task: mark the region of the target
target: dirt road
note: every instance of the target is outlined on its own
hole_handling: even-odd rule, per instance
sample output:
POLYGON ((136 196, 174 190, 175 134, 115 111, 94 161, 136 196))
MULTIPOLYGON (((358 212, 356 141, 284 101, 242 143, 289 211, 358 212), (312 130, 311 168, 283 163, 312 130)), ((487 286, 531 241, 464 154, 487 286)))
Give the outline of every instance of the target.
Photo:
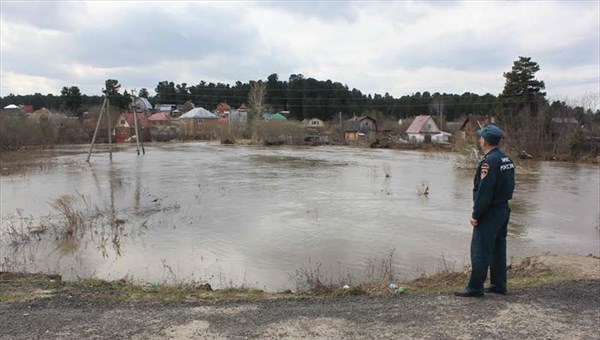
POLYGON ((330 339, 476 339, 598 339, 600 320, 600 280, 585 280, 558 283, 540 287, 512 291, 506 296, 489 294, 482 298, 459 298, 447 293, 413 294, 409 293, 392 297, 376 297, 362 296, 335 298, 285 299, 266 300, 250 302, 202 301, 192 303, 104 302, 87 302, 61 295, 26 302, 0 303, 0 339, 125 339, 263 339, 275 338, 292 339, 307 338, 330 339))

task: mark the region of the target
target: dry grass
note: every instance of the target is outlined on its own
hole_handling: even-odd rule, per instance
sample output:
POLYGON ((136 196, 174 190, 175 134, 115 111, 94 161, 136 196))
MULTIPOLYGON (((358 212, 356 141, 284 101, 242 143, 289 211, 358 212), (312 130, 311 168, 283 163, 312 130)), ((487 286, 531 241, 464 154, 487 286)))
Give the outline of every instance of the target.
POLYGON ((398 273, 394 273, 394 256, 395 250, 392 250, 386 258, 378 259, 368 259, 366 262, 366 267, 361 277, 357 277, 343 268, 339 262, 337 268, 324 268, 321 262, 314 263, 309 259, 308 264, 299 268, 290 278, 295 283, 297 292, 321 295, 325 294, 344 295, 355 295, 359 292, 366 294, 365 286, 370 289, 374 286, 380 285, 384 282, 383 286, 386 287, 388 283, 396 278, 398 273), (347 285, 351 288, 342 288, 347 285))
MULTIPOLYGON (((62 294, 79 300, 90 301, 124 302, 124 301, 181 302, 204 300, 251 301, 257 300, 287 298, 325 298, 356 295, 383 296, 399 295, 388 289, 389 280, 382 280, 359 284, 344 288, 334 285, 326 285, 318 277, 322 275, 318 265, 311 273, 305 273, 307 278, 320 284, 313 289, 294 293, 289 290, 276 293, 268 293, 258 289, 243 287, 230 287, 223 289, 213 290, 208 283, 192 283, 174 285, 137 283, 126 277, 115 281, 107 281, 93 278, 80 280, 73 282, 62 282, 59 275, 27 274, 0 272, 0 301, 9 302, 25 301, 62 294)), ((455 290, 461 290, 468 280, 469 272, 454 272, 447 266, 440 272, 429 275, 424 275, 411 281, 397 284, 405 288, 406 294, 444 293, 455 290)), ((509 269, 509 289, 520 289, 540 286, 565 281, 579 280, 581 277, 539 267, 532 268, 526 259, 509 269)), ((387 275, 389 270, 388 260, 381 261, 383 275, 387 275)))
POLYGON ((298 144, 303 143, 304 140, 305 130, 297 121, 285 121, 273 120, 271 121, 256 121, 252 123, 253 139, 257 144, 273 145, 286 144, 298 144))

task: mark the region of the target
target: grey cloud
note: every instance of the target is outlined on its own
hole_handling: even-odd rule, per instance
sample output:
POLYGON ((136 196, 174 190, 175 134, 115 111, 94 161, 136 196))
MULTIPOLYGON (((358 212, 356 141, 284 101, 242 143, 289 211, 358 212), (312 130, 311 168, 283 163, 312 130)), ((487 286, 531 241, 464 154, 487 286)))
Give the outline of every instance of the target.
POLYGON ((112 22, 105 27, 86 30, 72 37, 71 43, 74 47, 73 58, 81 63, 105 67, 124 66, 144 66, 155 62, 175 60, 199 60, 211 55, 219 55, 251 53, 258 36, 257 31, 242 24, 242 18, 233 16, 228 12, 215 10, 208 15, 196 12, 189 13, 188 17, 180 18, 154 10, 138 11, 135 16, 128 16, 112 22))
POLYGON ((275 2, 269 2, 259 3, 259 6, 277 9, 288 13, 297 16, 309 18, 315 18, 324 21, 328 21, 341 20, 351 22, 357 18, 360 5, 351 1, 277 1, 275 2))
POLYGON ((426 67, 452 68, 456 69, 485 70, 496 68, 506 63, 506 58, 514 58, 510 54, 511 52, 504 46, 502 41, 475 41, 471 32, 464 31, 460 33, 438 37, 435 42, 430 42, 424 41, 417 44, 406 46, 394 53, 381 57, 378 63, 382 66, 392 68, 396 67, 412 69, 426 67))
POLYGON ((81 8, 81 4, 70 2, 61 2, 47 1, 45 2, 3 2, 2 7, 2 20, 5 22, 10 22, 27 25, 43 29, 63 31, 69 28, 69 19, 78 12, 77 9, 81 8))
POLYGON ((600 53, 600 49, 598 44, 600 37, 598 30, 595 34, 588 36, 583 40, 566 47, 545 52, 544 57, 545 60, 557 66, 570 67, 577 64, 597 65, 600 53))

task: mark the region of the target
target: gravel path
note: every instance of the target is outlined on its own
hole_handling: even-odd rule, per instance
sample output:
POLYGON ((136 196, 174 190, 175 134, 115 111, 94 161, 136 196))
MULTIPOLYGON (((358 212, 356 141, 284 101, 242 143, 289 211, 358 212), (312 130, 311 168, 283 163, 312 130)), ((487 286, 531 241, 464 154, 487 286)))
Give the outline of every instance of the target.
POLYGON ((404 295, 376 298, 364 296, 338 298, 290 300, 282 299, 251 302, 142 303, 95 303, 76 301, 64 296, 57 296, 24 303, 0 303, 0 339, 123 339, 186 339, 190 338, 223 339, 308 338, 331 339, 472 339, 599 339, 600 311, 600 280, 558 283, 550 286, 513 291, 507 296, 489 294, 482 298, 458 298, 450 294, 404 295))

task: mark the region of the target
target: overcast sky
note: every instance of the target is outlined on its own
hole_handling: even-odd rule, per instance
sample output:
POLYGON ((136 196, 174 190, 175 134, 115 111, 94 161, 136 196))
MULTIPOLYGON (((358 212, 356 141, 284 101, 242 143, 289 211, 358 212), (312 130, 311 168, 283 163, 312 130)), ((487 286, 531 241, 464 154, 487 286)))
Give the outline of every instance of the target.
POLYGON ((29 2, 9 2, 2 0, 1 5, 1 94, 58 93, 63 86, 77 86, 86 94, 100 94, 106 79, 118 79, 126 89, 148 88, 152 94, 158 82, 164 80, 195 85, 201 80, 226 83, 263 79, 274 72, 284 81, 293 73, 322 80, 331 79, 368 93, 389 93, 396 97, 420 91, 455 93, 501 93, 504 83, 503 72, 509 71, 517 56, 528 56, 541 65, 536 78, 545 81, 549 97, 576 99, 588 94, 597 97, 600 90, 600 9, 598 1, 442 2, 387 1, 383 2, 338 1, 334 2, 291 1, 247 2, 168 2, 130 1, 61 2, 55 1, 29 2))

